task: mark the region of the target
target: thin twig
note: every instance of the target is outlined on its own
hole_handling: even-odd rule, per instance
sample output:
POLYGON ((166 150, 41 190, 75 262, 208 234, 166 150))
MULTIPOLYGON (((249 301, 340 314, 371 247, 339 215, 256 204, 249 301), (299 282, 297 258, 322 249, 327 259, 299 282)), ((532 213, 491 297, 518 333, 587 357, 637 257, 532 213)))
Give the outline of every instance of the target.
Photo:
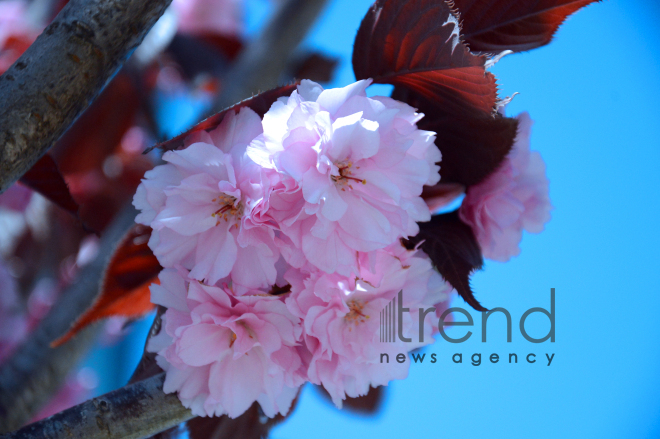
POLYGON ((163 387, 165 372, 155 376, 124 387, 71 408, 46 419, 27 426, 10 434, 0 436, 0 439, 28 439, 32 438, 67 439, 82 439, 113 438, 134 439, 146 437, 172 427, 193 417, 189 409, 183 407, 176 394, 164 394, 163 387))
POLYGON ((72 323, 78 317, 91 305, 97 294, 100 282, 107 263, 117 244, 133 223, 137 212, 129 204, 116 218, 101 238, 98 255, 94 261, 82 269, 75 282, 66 289, 56 304, 30 335, 29 339, 0 368, 0 433, 14 430, 27 422, 62 384, 66 376, 92 344, 96 330, 92 328, 83 331, 68 343, 54 349, 50 348, 50 343, 68 330, 72 323))
POLYGON ((305 36, 328 0, 288 0, 283 2, 258 39, 248 45, 242 53, 223 81, 227 85, 214 103, 212 113, 216 113, 261 91, 265 91, 277 86, 282 73, 286 71, 292 53, 305 36))
POLYGON ((21 177, 52 145, 87 107, 107 82, 116 72, 131 52, 141 41, 172 0, 71 0, 24 54, 0 78, 0 194, 21 177))

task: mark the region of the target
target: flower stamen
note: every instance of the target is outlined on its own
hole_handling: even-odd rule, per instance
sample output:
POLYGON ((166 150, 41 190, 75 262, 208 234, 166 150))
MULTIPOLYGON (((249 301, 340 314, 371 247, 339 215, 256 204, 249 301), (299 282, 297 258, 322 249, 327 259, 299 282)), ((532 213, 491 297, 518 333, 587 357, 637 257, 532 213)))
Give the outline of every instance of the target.
POLYGON ((237 198, 225 194, 221 194, 218 198, 214 198, 211 202, 220 202, 221 207, 212 214, 212 217, 217 217, 217 224, 219 224, 221 219, 224 219, 225 221, 229 221, 230 217, 234 217, 238 220, 240 220, 242 216, 243 210, 243 206, 241 202, 237 202, 237 198))
MULTIPOLYGON (((331 178, 334 182, 346 185, 351 189, 353 188, 349 181, 354 181, 365 185, 367 184, 366 179, 362 179, 352 176, 352 173, 350 169, 353 165, 351 161, 347 163, 341 163, 336 165, 338 169, 339 175, 332 175, 331 178)), ((342 189, 344 192, 345 190, 343 187, 342 189)), ((360 169, 357 166, 356 169, 360 169)))
POLYGON ((364 314, 364 307, 369 302, 363 302, 356 299, 348 301, 347 305, 349 308, 349 312, 344 316, 344 320, 348 323, 352 323, 356 325, 359 323, 365 323, 371 316, 364 314))

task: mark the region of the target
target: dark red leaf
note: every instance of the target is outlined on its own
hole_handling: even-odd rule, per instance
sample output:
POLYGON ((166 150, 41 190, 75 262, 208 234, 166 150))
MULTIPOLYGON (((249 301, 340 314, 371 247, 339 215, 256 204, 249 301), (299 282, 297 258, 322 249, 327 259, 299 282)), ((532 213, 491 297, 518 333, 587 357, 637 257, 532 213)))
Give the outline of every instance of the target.
POLYGON ((154 307, 150 300, 149 286, 153 283, 158 283, 157 275, 163 269, 147 244, 151 233, 151 228, 137 224, 129 231, 122 240, 110 261, 102 283, 99 295, 95 303, 77 320, 66 334, 51 344, 55 347, 66 342, 82 329, 95 321, 112 316, 122 316, 132 318, 138 318, 150 312, 154 307))
POLYGON ((210 35, 206 37, 199 35, 176 34, 167 50, 167 55, 171 56, 174 64, 165 57, 156 65, 158 73, 165 66, 174 67, 181 72, 188 81, 200 81, 199 74, 205 78, 212 78, 217 81, 224 77, 231 64, 230 60, 232 57, 226 51, 240 50, 240 46, 232 49, 230 41, 221 36, 210 35), (221 47, 224 43, 228 43, 230 47, 225 48, 221 47))
POLYGON ((284 86, 267 91, 240 102, 222 111, 211 116, 187 131, 165 142, 157 144, 147 149, 145 154, 156 148, 167 150, 173 150, 182 147, 184 139, 192 133, 204 130, 209 131, 217 127, 222 121, 228 111, 236 111, 244 107, 249 107, 262 117, 269 110, 271 106, 279 97, 288 96, 295 90, 298 84, 296 83, 290 85, 284 86))
POLYGON ((447 114, 441 115, 437 113, 419 128, 435 131, 437 135, 436 142, 442 154, 441 169, 441 182, 454 182, 469 186, 479 183, 498 168, 511 149, 517 131, 517 119, 485 115, 469 117, 461 117, 447 114))
POLYGON ((66 183, 55 162, 49 154, 46 154, 27 172, 23 176, 20 180, 21 183, 39 193, 52 202, 77 217, 78 215, 79 206, 73 198, 66 183))
POLYGON ((460 15, 464 39, 473 51, 496 53, 506 50, 517 52, 529 50, 548 44, 558 28, 568 16, 585 6, 600 0, 453 0, 460 15))
POLYGON ((475 270, 480 269, 483 265, 483 260, 480 248, 471 228, 460 220, 457 210, 446 214, 432 216, 431 222, 419 223, 420 233, 416 236, 404 242, 407 248, 411 249, 423 241, 421 248, 430 258, 436 268, 446 281, 450 283, 464 300, 477 311, 486 311, 475 298, 469 282, 469 276, 475 270))
POLYGON ((208 33, 204 33, 198 36, 201 40, 211 45, 219 50, 231 60, 235 59, 242 49, 243 45, 242 41, 235 37, 226 35, 208 33))
POLYGON ((308 54, 308 55, 296 63, 293 75, 295 79, 308 79, 317 82, 327 82, 331 81, 339 60, 338 58, 330 57, 320 53, 315 53, 308 54))
POLYGON ((292 404, 292 407, 286 416, 277 415, 273 418, 268 418, 263 414, 259 406, 256 402, 245 412, 233 420, 227 416, 215 417, 198 417, 191 420, 186 423, 186 427, 188 431, 190 439, 258 439, 267 438, 268 434, 272 427, 281 422, 292 413, 297 403, 297 397, 292 404))
MULTIPOLYGON (((385 387, 380 386, 378 387, 370 387, 370 388, 367 394, 356 398, 348 397, 343 401, 343 408, 344 408, 355 413, 370 415, 376 414, 382 406, 385 396, 385 387)), ((331 401, 331 398, 327 391, 321 386, 315 386, 321 395, 329 401, 331 401)))
POLYGON ((460 41, 458 19, 444 0, 377 0, 363 20, 356 36, 353 55, 353 67, 357 79, 373 78, 374 82, 404 86, 419 93, 426 98, 450 110, 471 107, 490 114, 498 97, 494 76, 484 70, 485 57, 472 55, 465 45, 460 41))
POLYGON ((154 166, 149 158, 141 155, 143 147, 141 142, 143 130, 136 127, 141 107, 146 101, 147 92, 139 87, 139 75, 125 67, 115 76, 98 97, 56 144, 51 152, 67 182, 71 192, 81 205, 80 216, 85 224, 98 231, 102 231, 119 209, 131 199, 145 171, 154 166), (135 135, 125 136, 135 126, 135 135))
POLYGON ((355 398, 347 397, 344 401, 344 407, 352 411, 365 414, 375 414, 381 407, 385 396, 384 387, 380 386, 375 388, 370 388, 367 394, 363 396, 355 398))
POLYGON ((398 87, 392 97, 406 102, 426 115, 417 124, 420 129, 436 132, 436 143, 442 154, 440 174, 442 183, 457 183, 468 186, 479 183, 498 168, 511 149, 517 132, 517 119, 508 118, 496 113, 487 114, 470 108, 464 108, 459 111, 453 111, 398 87))
POLYGON ((134 124, 136 115, 140 107, 142 94, 139 93, 129 75, 124 71, 120 71, 88 108, 65 133, 55 146, 53 154, 60 164, 60 169, 64 175, 89 171, 95 169, 101 169, 105 160, 114 152, 125 134, 134 124))

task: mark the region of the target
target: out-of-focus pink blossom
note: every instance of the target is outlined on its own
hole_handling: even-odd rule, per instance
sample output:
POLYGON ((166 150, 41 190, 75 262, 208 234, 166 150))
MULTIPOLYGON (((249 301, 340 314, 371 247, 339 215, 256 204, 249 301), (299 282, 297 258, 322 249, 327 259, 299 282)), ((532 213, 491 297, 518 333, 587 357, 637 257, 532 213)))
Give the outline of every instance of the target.
POLYGON ((426 309, 446 301, 451 289, 433 268, 428 258, 420 252, 406 250, 400 245, 394 245, 389 248, 361 255, 361 269, 358 279, 349 279, 336 273, 330 274, 317 270, 308 275, 292 269, 286 276, 291 285, 291 293, 286 302, 292 313, 303 320, 305 344, 311 354, 308 376, 310 381, 324 386, 337 406, 341 407, 343 398, 365 395, 371 386, 387 385, 392 379, 404 379, 407 375, 409 362, 399 363, 395 360, 396 355, 433 342, 432 333, 438 327, 434 318, 425 319, 422 327, 423 341, 420 341, 418 321, 421 308, 426 309), (388 343, 381 342, 380 313, 397 295, 402 290, 403 306, 410 309, 410 313, 403 313, 403 335, 410 338, 411 342, 396 341, 388 343), (389 354, 390 362, 380 362, 381 354, 389 354))
POLYGON ((434 143, 434 133, 417 129, 416 122, 423 116, 407 105, 386 97, 367 98, 365 90, 371 81, 362 80, 343 88, 325 90, 314 82, 304 80, 293 94, 274 103, 263 119, 264 134, 250 145, 247 152, 255 162, 280 174, 280 181, 273 189, 268 199, 269 208, 261 219, 271 218, 287 238, 282 244, 290 243, 296 248, 281 251, 291 260, 292 254, 299 261, 301 252, 310 263, 329 273, 338 272, 347 276, 357 271, 357 252, 367 252, 386 247, 401 237, 415 236, 419 230, 416 222, 430 220, 430 211, 420 196, 424 185, 438 183, 440 154, 434 143))
POLYGON ((40 29, 29 22, 26 15, 28 3, 22 0, 8 0, 4 1, 0 1, 0 74, 4 73, 23 53, 34 41, 41 31, 40 29))
POLYGON ((179 151, 169 151, 162 156, 168 163, 147 172, 134 197, 134 204, 141 212, 135 220, 139 223, 148 225, 155 229, 148 244, 164 267, 182 266, 191 271, 190 277, 212 284, 228 276, 234 282, 249 288, 268 287, 275 283, 276 273, 274 265, 279 257, 279 252, 273 241, 274 233, 270 228, 249 226, 253 206, 263 199, 265 189, 262 179, 262 168, 252 162, 245 152, 247 145, 262 132, 260 117, 248 108, 243 108, 238 115, 229 112, 218 127, 209 133, 197 133, 186 139, 187 148, 179 151))
POLYGON ((209 286, 194 280, 189 283, 176 270, 166 269, 159 275, 160 285, 153 285, 151 289, 153 302, 168 308, 163 317, 163 330, 151 340, 148 349, 158 353, 157 362, 167 372, 164 387, 166 393, 178 392, 179 400, 197 416, 217 416, 225 414, 233 418, 241 414, 257 400, 267 416, 272 417, 279 413, 287 413, 300 385, 304 382, 304 370, 299 351, 299 342, 302 330, 300 320, 289 312, 281 298, 269 295, 264 291, 256 290, 236 297, 228 286, 219 287, 209 286))
POLYGON ((243 12, 244 4, 244 0, 173 0, 172 5, 177 14, 179 30, 184 33, 195 34, 201 34, 205 33, 232 36, 238 36, 242 34, 244 29, 244 16, 243 12))
POLYGON ((24 212, 30 202, 33 191, 19 183, 15 183, 7 189, 4 193, 0 194, 0 207, 19 212, 24 212))
POLYGON ((27 306, 30 330, 34 329, 47 314, 55 303, 61 291, 61 286, 56 283, 52 278, 44 277, 38 281, 28 297, 27 306))
POLYGON ((519 244, 522 238, 523 229, 532 233, 540 233, 550 218, 551 205, 549 197, 549 182, 546 176, 545 165, 539 153, 530 151, 530 138, 532 121, 527 112, 520 114, 517 118, 519 122, 518 133, 511 151, 499 169, 482 182, 469 188, 459 211, 460 217, 463 221, 471 226, 486 258, 503 262, 520 253, 519 244))

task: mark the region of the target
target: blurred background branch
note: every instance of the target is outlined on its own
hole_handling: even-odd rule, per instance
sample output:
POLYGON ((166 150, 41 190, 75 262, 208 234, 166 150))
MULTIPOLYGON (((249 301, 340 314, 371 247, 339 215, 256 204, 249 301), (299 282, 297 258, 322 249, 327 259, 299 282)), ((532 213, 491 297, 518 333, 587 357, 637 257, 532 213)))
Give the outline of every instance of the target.
POLYGON ((292 53, 305 36, 326 4, 327 0, 288 0, 282 2, 272 18, 256 40, 251 43, 243 51, 228 73, 225 79, 227 86, 214 101, 211 113, 215 113, 224 109, 259 92, 268 90, 277 86, 281 75, 287 70, 292 53))
POLYGON ((23 426, 59 388, 69 372, 87 351, 93 342, 98 331, 94 326, 87 328, 71 341, 57 348, 51 348, 50 343, 65 333, 76 319, 92 304, 98 292, 100 281, 106 268, 107 263, 117 244, 129 228, 133 225, 136 212, 131 204, 119 214, 102 236, 95 260, 81 270, 75 282, 68 287, 52 309, 30 336, 5 363, 0 366, 0 432, 7 432, 23 426))

